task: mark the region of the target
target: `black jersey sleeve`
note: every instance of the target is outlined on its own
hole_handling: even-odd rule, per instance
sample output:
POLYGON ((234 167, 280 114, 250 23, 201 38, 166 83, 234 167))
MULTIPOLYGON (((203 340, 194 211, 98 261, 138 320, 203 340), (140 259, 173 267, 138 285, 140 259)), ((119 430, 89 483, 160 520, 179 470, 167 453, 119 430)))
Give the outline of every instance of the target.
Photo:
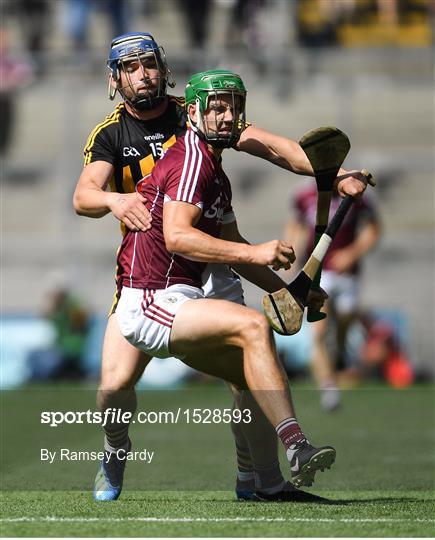
POLYGON ((105 161, 111 164, 114 164, 116 157, 116 141, 113 131, 113 126, 111 125, 105 127, 100 125, 95 128, 90 135, 84 150, 84 165, 97 161, 105 161))
POLYGON ((104 121, 97 125, 93 130, 89 136, 84 151, 84 165, 97 161, 105 161, 114 164, 118 152, 119 126, 119 122, 124 108, 124 104, 120 103, 111 114, 106 117, 104 121))

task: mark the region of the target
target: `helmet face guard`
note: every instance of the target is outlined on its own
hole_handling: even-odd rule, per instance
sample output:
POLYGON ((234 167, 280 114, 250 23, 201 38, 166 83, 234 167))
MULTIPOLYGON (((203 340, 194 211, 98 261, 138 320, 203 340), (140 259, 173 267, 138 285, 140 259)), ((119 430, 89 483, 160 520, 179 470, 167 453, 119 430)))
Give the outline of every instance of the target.
POLYGON ((192 129, 197 132, 208 143, 217 148, 225 148, 234 146, 237 142, 246 126, 245 116, 246 90, 240 76, 226 70, 211 70, 193 75, 190 79, 185 90, 186 107, 193 103, 196 107, 198 121, 196 122, 189 118, 192 129), (232 113, 231 125, 223 121, 228 107, 232 113))
POLYGON ((129 33, 117 37, 112 42, 107 65, 110 73, 109 90, 109 98, 113 100, 117 90, 127 104, 138 110, 148 110, 153 108, 163 101, 167 91, 167 86, 174 87, 175 82, 167 65, 163 48, 158 46, 151 34, 145 33, 129 33), (133 83, 127 68, 133 62, 138 63, 142 71, 141 82, 133 83), (147 69, 157 70, 158 76, 152 79, 148 75, 147 69), (121 70, 125 75, 126 83, 121 82, 121 70), (137 86, 145 82, 146 88, 138 90, 137 86), (116 85, 115 89, 112 85, 113 80, 116 85), (129 91, 129 96, 125 91, 129 91))

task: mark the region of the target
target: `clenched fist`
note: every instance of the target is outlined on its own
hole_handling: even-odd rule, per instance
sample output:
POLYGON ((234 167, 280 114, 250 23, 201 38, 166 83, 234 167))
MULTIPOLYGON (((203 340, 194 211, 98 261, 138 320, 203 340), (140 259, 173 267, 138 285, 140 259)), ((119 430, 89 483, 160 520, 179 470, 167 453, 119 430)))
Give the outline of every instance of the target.
POLYGON ((368 171, 364 169, 361 171, 357 170, 345 171, 341 168, 341 173, 336 179, 335 183, 338 193, 341 197, 345 197, 346 195, 350 195, 355 198, 361 197, 367 186, 367 184, 374 186, 376 183, 372 176, 368 171))
POLYGON ((255 250, 254 263, 265 266, 272 266, 273 270, 285 269, 286 270, 290 269, 291 265, 295 260, 295 255, 293 247, 287 242, 277 240, 273 240, 266 243, 260 244, 255 246, 255 250))

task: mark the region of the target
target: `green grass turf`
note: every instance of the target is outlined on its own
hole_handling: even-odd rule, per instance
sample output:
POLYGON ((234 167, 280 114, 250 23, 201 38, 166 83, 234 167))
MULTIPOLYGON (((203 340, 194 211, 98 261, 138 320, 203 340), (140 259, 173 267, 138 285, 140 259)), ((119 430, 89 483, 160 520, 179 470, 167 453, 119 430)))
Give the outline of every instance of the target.
MULTIPOLYGON (((312 491, 330 499, 329 504, 277 504, 237 503, 232 492, 234 481, 234 451, 228 425, 157 424, 132 426, 131 433, 135 449, 155 450, 154 463, 129 462, 126 473, 125 489, 120 500, 114 503, 93 503, 90 492, 97 462, 56 462, 52 465, 40 462, 40 448, 101 449, 101 430, 98 426, 68 425, 52 428, 40 425, 39 416, 42 410, 84 410, 94 405, 94 391, 76 387, 32 387, 17 391, 4 392, 2 396, 2 536, 256 536, 261 537, 310 536, 406 536, 429 537, 435 534, 434 473, 434 386, 417 386, 401 391, 373 385, 345 392, 343 408, 334 414, 321 413, 317 393, 305 385, 295 385, 294 396, 300 421, 314 444, 332 443, 337 449, 337 461, 332 470, 317 475, 312 491)), ((231 400, 224 388, 210 385, 165 392, 143 392, 139 397, 139 410, 169 410, 177 408, 231 407, 231 400)))
POLYGON ((201 537, 208 536, 231 537, 324 537, 328 536, 363 537, 431 537, 434 532, 434 501, 429 501, 422 492, 372 491, 346 491, 321 492, 326 496, 330 496, 331 504, 320 504, 237 503, 231 492, 128 492, 117 502, 104 504, 92 502, 88 493, 72 492, 13 492, 4 496, 3 513, 10 518, 20 519, 24 516, 35 521, 2 522, 2 534, 8 536, 51 536, 55 537, 76 536, 124 536, 157 537, 162 536, 201 537), (46 517, 61 518, 65 521, 47 521, 46 517), (164 521, 140 521, 144 519, 159 518, 164 521), (188 521, 169 521, 187 517, 188 521))

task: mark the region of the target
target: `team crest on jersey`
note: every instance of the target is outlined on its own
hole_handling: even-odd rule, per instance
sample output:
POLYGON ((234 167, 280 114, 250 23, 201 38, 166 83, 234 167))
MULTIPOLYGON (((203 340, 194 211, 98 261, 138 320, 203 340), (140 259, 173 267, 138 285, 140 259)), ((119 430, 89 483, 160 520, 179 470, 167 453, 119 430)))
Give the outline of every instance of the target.
POLYGON ((135 148, 131 146, 127 147, 124 147, 123 150, 123 156, 126 157, 135 157, 140 156, 140 152, 135 148))
POLYGON ((177 303, 177 298, 174 296, 169 296, 161 301, 169 304, 173 304, 177 303))

